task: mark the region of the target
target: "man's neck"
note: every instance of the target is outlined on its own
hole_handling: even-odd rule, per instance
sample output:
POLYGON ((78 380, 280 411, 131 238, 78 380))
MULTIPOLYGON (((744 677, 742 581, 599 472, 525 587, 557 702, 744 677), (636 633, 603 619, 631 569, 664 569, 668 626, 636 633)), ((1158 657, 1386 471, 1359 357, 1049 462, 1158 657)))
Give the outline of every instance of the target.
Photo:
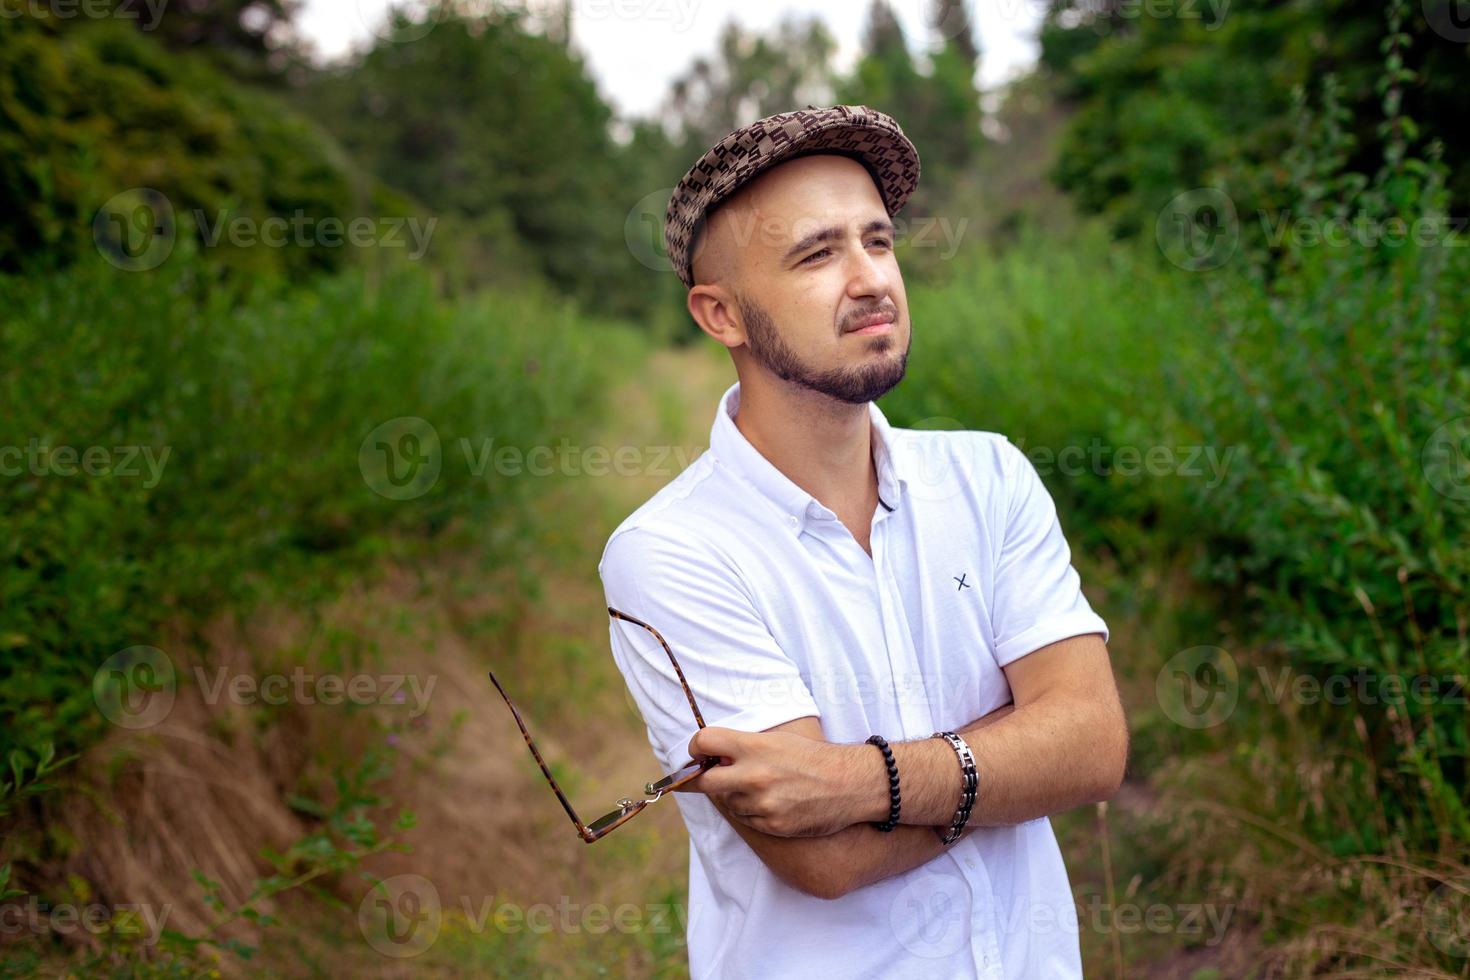
POLYGON ((742 380, 735 424, 748 442, 789 479, 839 515, 851 527, 854 519, 866 525, 878 501, 877 476, 873 458, 871 414, 868 403, 856 405, 784 384, 749 386, 742 380))

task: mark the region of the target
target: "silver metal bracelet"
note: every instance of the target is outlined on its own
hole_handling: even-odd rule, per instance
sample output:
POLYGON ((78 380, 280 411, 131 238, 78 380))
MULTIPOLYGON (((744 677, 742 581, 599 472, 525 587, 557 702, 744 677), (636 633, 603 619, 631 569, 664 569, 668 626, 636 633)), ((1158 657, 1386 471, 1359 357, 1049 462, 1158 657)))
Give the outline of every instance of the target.
POLYGON ((946 739, 955 751, 961 766, 963 779, 962 799, 950 825, 948 834, 941 837, 942 843, 947 846, 957 840, 962 834, 969 819, 978 792, 978 773, 973 754, 968 745, 956 732, 935 732, 931 737, 946 739))

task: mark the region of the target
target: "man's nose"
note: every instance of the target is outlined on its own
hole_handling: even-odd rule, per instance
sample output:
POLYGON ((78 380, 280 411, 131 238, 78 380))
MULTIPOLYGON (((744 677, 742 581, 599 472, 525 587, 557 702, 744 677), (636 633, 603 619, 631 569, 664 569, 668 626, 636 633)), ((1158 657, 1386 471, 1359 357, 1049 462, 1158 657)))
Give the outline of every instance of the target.
POLYGON ((886 260, 886 253, 874 254, 866 248, 858 249, 855 257, 851 260, 853 264, 849 290, 850 296, 885 296, 892 290, 891 270, 886 260))

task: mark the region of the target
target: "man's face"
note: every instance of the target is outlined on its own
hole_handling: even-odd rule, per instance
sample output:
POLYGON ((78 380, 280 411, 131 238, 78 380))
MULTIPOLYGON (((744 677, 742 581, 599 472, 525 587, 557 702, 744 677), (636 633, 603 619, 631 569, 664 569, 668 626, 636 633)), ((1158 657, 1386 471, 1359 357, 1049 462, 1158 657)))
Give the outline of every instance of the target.
POLYGON ((894 387, 904 376, 911 337, 904 285, 894 253, 894 230, 872 178, 859 162, 839 156, 816 155, 789 161, 760 176, 713 215, 705 238, 711 261, 696 253, 696 272, 715 270, 734 305, 745 344, 731 347, 739 369, 758 367, 792 384, 850 403, 869 403, 894 387), (891 323, 860 329, 876 315, 886 315, 891 323))

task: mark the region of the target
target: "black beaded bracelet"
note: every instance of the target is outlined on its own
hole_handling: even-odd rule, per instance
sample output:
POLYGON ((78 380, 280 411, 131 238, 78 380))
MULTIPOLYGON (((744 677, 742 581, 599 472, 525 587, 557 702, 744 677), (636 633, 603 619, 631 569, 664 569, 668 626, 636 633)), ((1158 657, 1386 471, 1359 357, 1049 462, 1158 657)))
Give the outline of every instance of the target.
POLYGON ((887 741, 882 736, 874 734, 867 739, 867 743, 876 745, 882 751, 889 778, 890 810, 888 820, 882 823, 875 822, 871 823, 878 831, 889 832, 898 827, 901 801, 899 787, 899 778, 895 759, 887 741))

